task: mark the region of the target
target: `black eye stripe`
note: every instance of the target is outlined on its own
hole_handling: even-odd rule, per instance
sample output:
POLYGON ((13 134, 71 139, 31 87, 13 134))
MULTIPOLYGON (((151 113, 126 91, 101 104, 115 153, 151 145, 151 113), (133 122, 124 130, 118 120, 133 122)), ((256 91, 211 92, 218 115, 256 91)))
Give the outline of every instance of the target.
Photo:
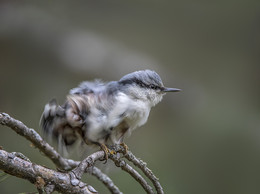
POLYGON ((154 84, 147 84, 140 80, 135 78, 127 80, 125 80, 120 82, 121 84, 126 85, 134 83, 138 85, 143 88, 148 88, 156 90, 161 88, 161 87, 154 84))
POLYGON ((120 82, 121 84, 126 85, 134 83, 140 86, 141 87, 146 88, 144 87, 149 88, 149 85, 146 84, 140 80, 135 78, 131 78, 133 79, 124 80, 120 82))
POLYGON ((153 84, 149 86, 151 87, 149 88, 156 90, 161 89, 161 87, 153 84))

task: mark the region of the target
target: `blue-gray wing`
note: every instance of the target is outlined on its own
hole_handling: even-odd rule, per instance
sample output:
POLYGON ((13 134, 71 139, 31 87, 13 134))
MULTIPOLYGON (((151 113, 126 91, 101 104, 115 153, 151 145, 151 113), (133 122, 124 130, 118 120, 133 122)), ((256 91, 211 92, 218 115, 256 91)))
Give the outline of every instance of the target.
MULTIPOLYGON (((86 136, 86 132, 88 129, 88 125, 87 121, 90 114, 94 115, 91 110, 95 109, 94 113, 100 113, 101 116, 105 114, 108 109, 109 111, 113 107, 115 94, 117 93, 117 86, 116 82, 111 82, 107 84, 97 80, 93 82, 82 82, 78 87, 71 90, 64 105, 61 106, 57 104, 56 100, 52 100, 46 105, 41 118, 41 125, 44 132, 48 137, 57 141, 60 147, 73 145, 77 140, 84 140, 88 144, 97 143, 93 139, 89 140, 86 136)), ((95 114, 94 117, 98 119, 99 114, 95 114)))
POLYGON ((103 91, 105 87, 105 83, 100 80, 96 80, 92 82, 85 81, 80 84, 77 88, 74 88, 70 90, 70 94, 84 95, 84 94, 86 95, 90 93, 99 93, 103 91))

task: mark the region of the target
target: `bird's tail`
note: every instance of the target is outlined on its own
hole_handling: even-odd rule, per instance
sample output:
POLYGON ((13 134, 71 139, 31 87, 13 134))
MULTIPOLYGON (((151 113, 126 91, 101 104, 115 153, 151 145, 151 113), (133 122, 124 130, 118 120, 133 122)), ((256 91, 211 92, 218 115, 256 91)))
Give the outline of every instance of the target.
POLYGON ((70 110, 71 105, 68 101, 64 106, 59 106, 56 101, 57 100, 53 99, 47 104, 45 106, 43 113, 41 117, 40 124, 43 130, 45 138, 46 136, 48 140, 49 140, 57 142, 59 152, 65 155, 67 155, 68 151, 68 147, 71 147, 76 141, 81 139, 80 137, 81 129, 77 126, 76 125, 72 126, 69 118, 68 117, 68 110, 70 110))

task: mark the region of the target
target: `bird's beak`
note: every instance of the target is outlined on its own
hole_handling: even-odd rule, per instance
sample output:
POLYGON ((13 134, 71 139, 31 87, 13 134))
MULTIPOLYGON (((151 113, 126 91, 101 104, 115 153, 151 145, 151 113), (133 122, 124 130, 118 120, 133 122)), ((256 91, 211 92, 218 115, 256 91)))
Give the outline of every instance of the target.
POLYGON ((163 90, 161 91, 166 92, 177 92, 181 91, 181 89, 175 88, 163 88, 163 90))

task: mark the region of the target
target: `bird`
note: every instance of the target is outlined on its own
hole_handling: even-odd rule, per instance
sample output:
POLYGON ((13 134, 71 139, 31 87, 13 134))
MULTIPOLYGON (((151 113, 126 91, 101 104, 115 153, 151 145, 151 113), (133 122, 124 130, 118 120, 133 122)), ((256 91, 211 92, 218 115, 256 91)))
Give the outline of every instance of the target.
POLYGON ((85 81, 79 84, 79 86, 70 90, 63 105, 58 105, 57 101, 53 99, 45 105, 44 110, 41 117, 40 124, 45 135, 57 142, 59 146, 67 148, 72 146, 78 140, 89 145, 99 146, 105 153, 106 161, 108 157, 109 146, 120 144, 128 148, 124 141, 124 137, 129 137, 134 130, 147 122, 151 108, 160 102, 165 94, 169 92, 180 92, 179 88, 169 88, 165 87, 159 75, 154 70, 141 70, 127 74, 117 81, 104 82, 99 79, 92 81, 85 81))

